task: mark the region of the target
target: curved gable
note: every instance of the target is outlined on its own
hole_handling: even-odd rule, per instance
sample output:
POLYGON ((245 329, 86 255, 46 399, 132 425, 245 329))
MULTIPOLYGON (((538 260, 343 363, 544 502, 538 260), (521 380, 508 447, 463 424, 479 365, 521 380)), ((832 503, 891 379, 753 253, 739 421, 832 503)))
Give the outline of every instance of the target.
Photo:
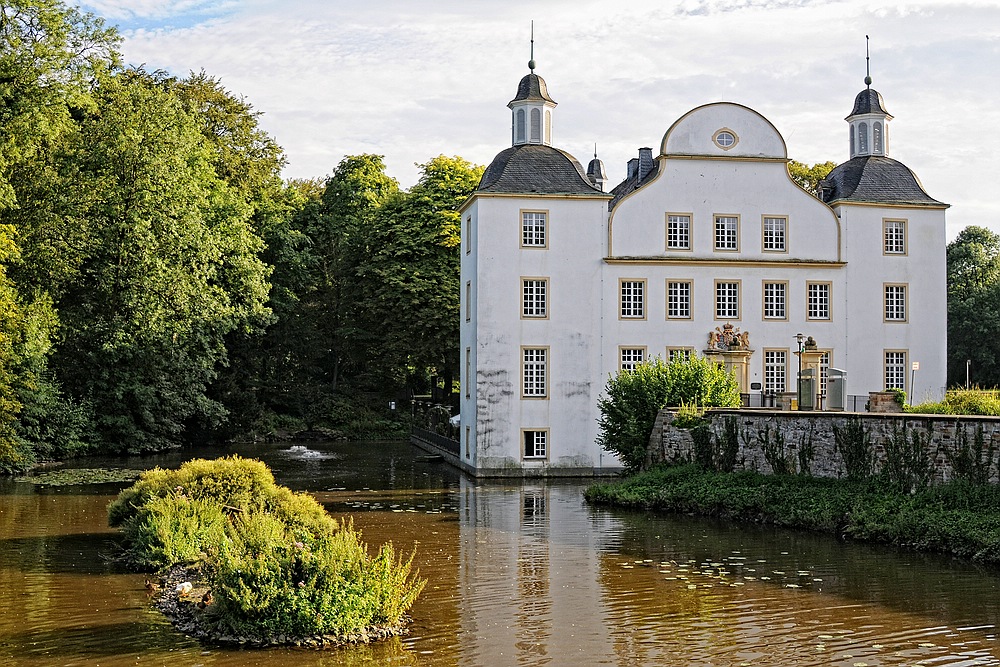
POLYGON ((661 155, 684 155, 732 158, 758 158, 787 159, 787 150, 783 139, 771 122, 752 109, 735 103, 712 103, 695 108, 676 121, 667 131, 661 143, 661 155), (715 139, 720 131, 728 132, 736 141, 729 146, 725 146, 725 141, 717 143, 715 139))

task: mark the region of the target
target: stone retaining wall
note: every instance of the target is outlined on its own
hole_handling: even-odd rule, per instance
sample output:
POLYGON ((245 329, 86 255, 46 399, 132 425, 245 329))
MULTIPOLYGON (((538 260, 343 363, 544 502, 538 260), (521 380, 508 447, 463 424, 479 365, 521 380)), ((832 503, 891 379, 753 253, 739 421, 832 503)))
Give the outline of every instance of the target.
POLYGON ((809 412, 750 409, 715 409, 708 411, 711 453, 707 454, 704 436, 699 449, 691 430, 671 427, 675 413, 666 408, 658 414, 647 453, 646 466, 662 462, 678 463, 692 461, 709 456, 725 467, 727 443, 730 461, 735 459, 734 469, 773 473, 779 470, 832 478, 849 476, 844 452, 856 462, 861 455, 874 473, 885 472, 898 473, 902 468, 935 484, 962 477, 997 483, 1000 448, 1000 418, 938 415, 809 412))

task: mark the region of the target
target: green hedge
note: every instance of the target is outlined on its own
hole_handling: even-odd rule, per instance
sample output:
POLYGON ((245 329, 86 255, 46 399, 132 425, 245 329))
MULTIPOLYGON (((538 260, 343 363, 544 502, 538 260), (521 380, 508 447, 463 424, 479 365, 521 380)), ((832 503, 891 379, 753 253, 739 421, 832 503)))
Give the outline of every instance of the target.
POLYGON ((823 479, 799 476, 770 476, 749 472, 723 473, 710 472, 694 465, 655 468, 617 483, 598 484, 587 489, 586 497, 592 503, 677 512, 684 512, 833 533, 844 538, 893 544, 921 550, 944 552, 987 562, 1000 563, 1000 489, 994 485, 975 485, 961 481, 928 488, 912 494, 896 492, 893 487, 873 481, 823 479))

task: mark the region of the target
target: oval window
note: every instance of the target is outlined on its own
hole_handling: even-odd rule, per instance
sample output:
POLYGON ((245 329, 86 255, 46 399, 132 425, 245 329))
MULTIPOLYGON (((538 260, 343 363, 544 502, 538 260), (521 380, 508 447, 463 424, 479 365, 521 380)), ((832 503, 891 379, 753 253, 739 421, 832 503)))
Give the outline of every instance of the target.
POLYGON ((718 130, 712 139, 716 145, 724 150, 727 150, 735 146, 738 141, 738 139, 734 133, 728 129, 718 130))

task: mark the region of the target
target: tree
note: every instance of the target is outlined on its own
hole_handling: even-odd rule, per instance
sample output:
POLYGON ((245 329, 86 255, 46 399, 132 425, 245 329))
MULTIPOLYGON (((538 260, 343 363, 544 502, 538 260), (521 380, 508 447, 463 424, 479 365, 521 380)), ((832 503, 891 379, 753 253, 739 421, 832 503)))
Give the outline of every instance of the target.
POLYGON ((821 163, 817 163, 810 166, 795 160, 790 160, 788 164, 788 172, 793 181, 809 193, 815 195, 820 181, 826 178, 829 173, 837 166, 834 162, 828 161, 821 163))
POLYGON ((966 362, 970 362, 972 380, 979 386, 988 387, 1000 386, 1000 350, 992 343, 1000 328, 1000 236, 982 227, 968 226, 947 246, 948 302, 948 385, 964 385, 966 378, 966 362))
POLYGON ((380 210, 369 238, 369 253, 358 269, 358 280, 371 300, 364 314, 369 328, 378 334, 377 341, 382 363, 397 371, 410 367, 420 374, 429 372, 444 378, 447 391, 458 368, 460 302, 460 246, 461 222, 457 207, 475 190, 484 169, 458 157, 439 156, 422 165, 420 181, 406 193, 390 198, 380 210))
POLYGON ((738 384, 734 376, 712 360, 702 357, 674 360, 667 363, 658 357, 637 365, 634 370, 624 370, 609 378, 603 396, 597 401, 600 413, 598 442, 603 448, 616 454, 627 470, 637 470, 643 464, 657 414, 664 407, 691 404, 703 407, 734 407, 740 405, 741 399, 738 384))
POLYGON ((194 423, 216 423, 224 417, 222 406, 205 393, 226 358, 225 335, 266 317, 267 270, 257 256, 262 246, 248 222, 251 209, 216 173, 196 122, 175 96, 140 69, 104 76, 94 94, 96 110, 81 117, 76 132, 64 142, 36 211, 20 220, 25 237, 26 285, 46 286, 60 315, 60 342, 53 352, 52 365, 66 393, 96 406, 91 440, 109 449, 152 450, 181 444, 185 431, 194 423))

